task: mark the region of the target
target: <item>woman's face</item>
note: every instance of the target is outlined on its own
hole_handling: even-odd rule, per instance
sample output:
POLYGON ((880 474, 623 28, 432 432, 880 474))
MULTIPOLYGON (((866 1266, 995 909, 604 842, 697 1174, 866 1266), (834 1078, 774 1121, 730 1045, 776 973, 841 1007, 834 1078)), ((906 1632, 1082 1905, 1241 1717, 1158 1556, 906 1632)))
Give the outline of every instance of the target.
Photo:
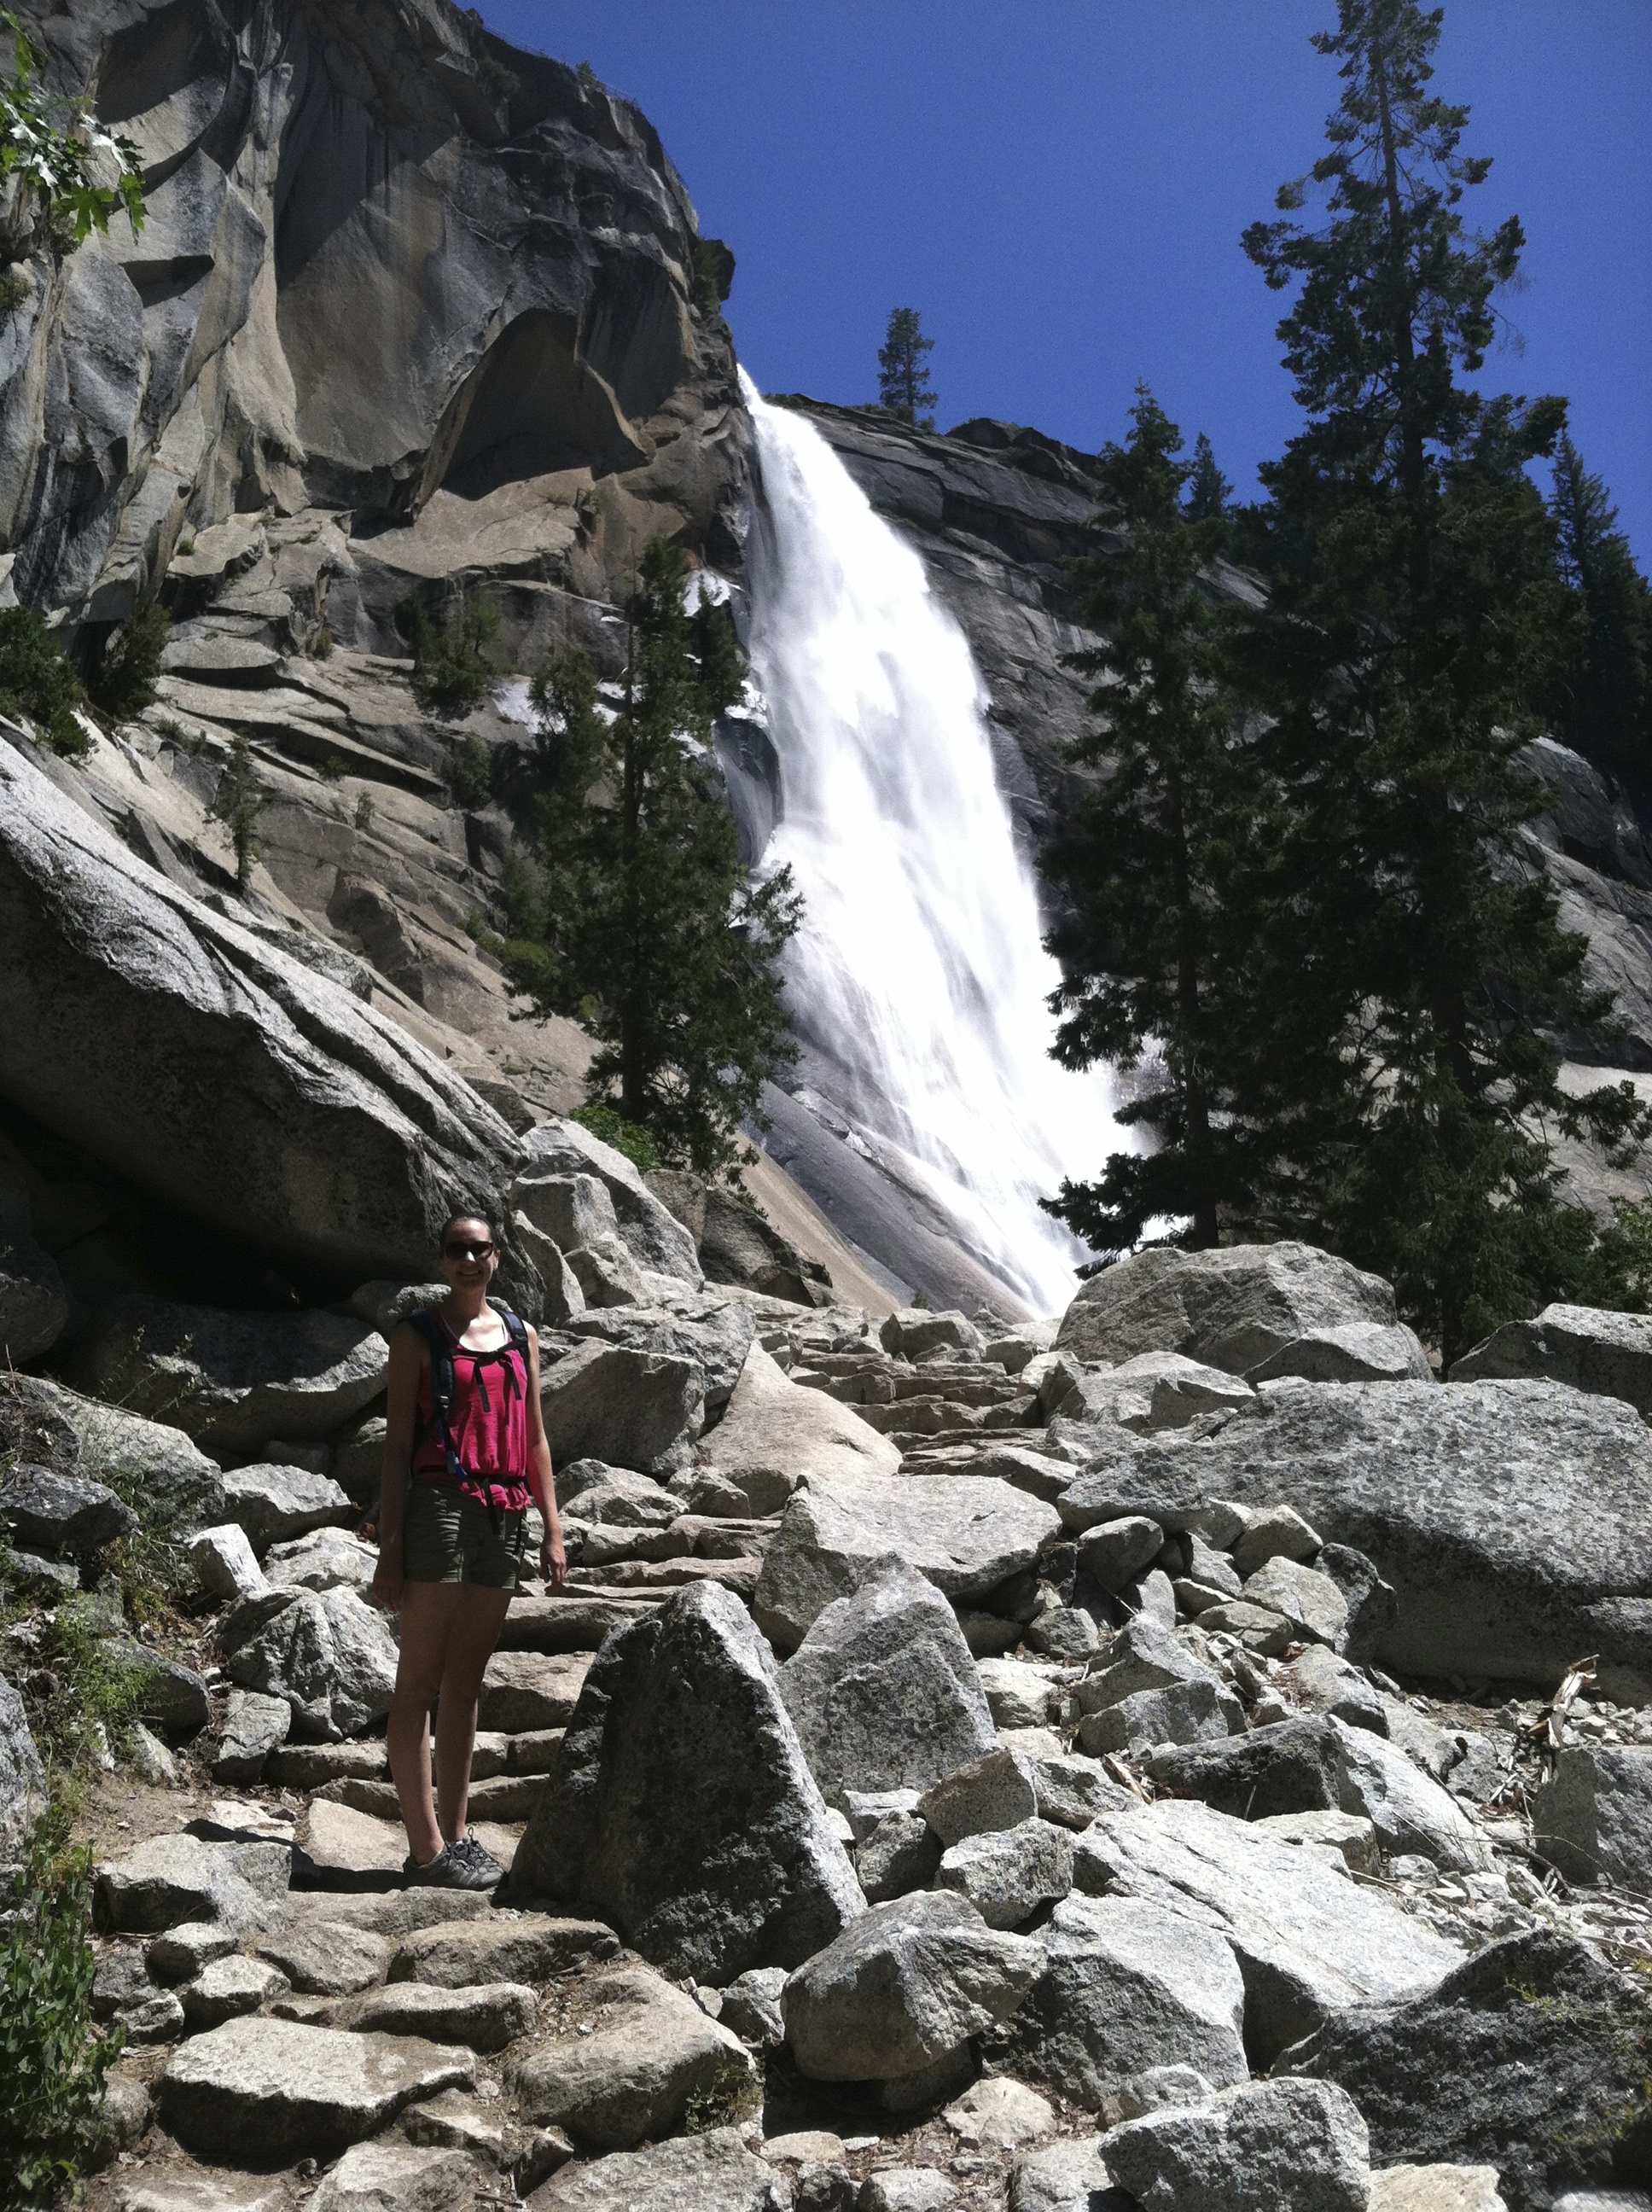
POLYGON ((479 1218, 466 1218, 452 1224, 446 1232, 440 1257, 441 1272, 452 1289, 474 1291, 479 1285, 485 1289, 498 1268, 499 1256, 490 1224, 479 1218))

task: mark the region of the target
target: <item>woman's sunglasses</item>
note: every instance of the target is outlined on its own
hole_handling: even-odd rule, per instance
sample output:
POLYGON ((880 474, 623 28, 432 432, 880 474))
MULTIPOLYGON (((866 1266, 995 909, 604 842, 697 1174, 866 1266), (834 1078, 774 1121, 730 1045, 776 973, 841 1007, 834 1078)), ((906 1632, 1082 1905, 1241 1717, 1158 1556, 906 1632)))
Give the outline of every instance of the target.
POLYGON ((483 1260, 495 1255, 497 1247, 490 1241, 470 1243, 448 1243, 443 1246, 443 1256, 452 1261, 467 1259, 483 1260))

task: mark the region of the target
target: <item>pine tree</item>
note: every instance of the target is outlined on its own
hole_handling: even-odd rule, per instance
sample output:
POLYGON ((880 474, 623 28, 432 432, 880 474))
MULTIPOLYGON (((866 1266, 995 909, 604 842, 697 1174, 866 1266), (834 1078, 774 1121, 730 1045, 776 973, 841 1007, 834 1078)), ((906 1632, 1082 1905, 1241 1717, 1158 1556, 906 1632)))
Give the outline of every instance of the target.
POLYGON ((1515 759, 1573 643, 1571 599, 1555 575, 1553 531, 1525 465, 1552 448, 1564 420, 1562 402, 1482 398, 1471 385, 1496 329, 1493 295, 1515 272, 1523 238, 1514 218, 1486 238, 1467 232, 1459 206, 1491 165, 1459 151, 1467 112, 1428 91, 1442 16, 1408 0, 1339 0, 1339 27, 1314 43, 1339 64, 1345 90, 1312 181, 1327 190, 1327 222, 1317 230, 1297 223, 1309 180, 1280 191, 1281 221, 1253 225, 1243 243, 1272 288, 1301 287, 1278 331, 1308 426, 1262 473, 1277 559, 1274 587, 1249 643, 1252 697, 1268 719, 1270 759, 1291 805, 1286 875, 1299 887, 1288 921, 1300 946, 1317 951, 1292 995, 1341 1052, 1341 1102, 1297 1165, 1295 1226, 1394 1279, 1406 1315, 1453 1356, 1503 1318, 1588 1284, 1597 1264, 1592 1223, 1565 1199, 1547 1132, 1618 1141, 1641 1119, 1626 1086, 1565 1097, 1548 1032, 1600 1022, 1609 1002, 1583 984, 1584 939, 1560 929, 1552 888, 1526 857, 1520 830, 1544 801, 1515 759))
POLYGON ((744 675, 726 610, 702 602, 692 616, 685 610, 686 556, 661 537, 647 546, 631 605, 628 656, 620 703, 604 709, 589 659, 577 650, 551 662, 531 688, 539 722, 533 885, 518 898, 518 921, 531 918, 544 933, 506 945, 507 972, 542 1012, 574 1016, 600 1045, 586 1079, 589 1098, 614 1104, 623 1121, 648 1131, 663 1159, 708 1173, 726 1169, 739 1154, 742 1122, 762 1126, 762 1086, 794 1057, 782 1006, 779 959, 801 915, 789 868, 756 884, 739 861, 734 823, 716 788, 709 748, 712 722, 739 695, 744 675))
POLYGON ((1075 764, 1106 768, 1107 781, 1072 809, 1042 861, 1065 914, 1047 940, 1064 974, 1050 1009, 1060 1017, 1054 1056, 1074 1069, 1107 1061, 1144 1079, 1117 1119, 1153 1132, 1148 1154, 1114 1154, 1095 1183, 1066 1183, 1048 1208, 1108 1257, 1134 1247, 1155 1221, 1185 1221, 1178 1240, 1199 1248, 1216 1245, 1223 1220, 1250 1211, 1284 1126, 1263 1115, 1252 1055, 1261 872, 1255 865, 1270 805, 1253 743, 1240 727, 1224 678, 1224 618, 1206 578, 1225 534, 1219 515, 1193 520, 1184 495, 1200 465, 1181 462, 1181 434, 1142 386, 1126 445, 1109 444, 1098 458, 1099 525, 1124 543, 1081 564, 1084 619, 1106 641, 1066 663, 1099 681, 1088 702, 1096 722, 1067 751, 1075 764))
POLYGON ((1183 503, 1188 521, 1199 523, 1224 520, 1232 501, 1233 487, 1219 469, 1208 434, 1201 431, 1197 436, 1183 503))
POLYGON ((936 395, 928 380, 927 355, 933 350, 934 341, 922 335, 920 312, 914 308, 901 307, 890 311, 884 343, 878 353, 880 404, 906 422, 921 429, 934 429, 936 395))
POLYGON ((1558 532, 1559 574, 1581 600, 1586 628, 1580 650, 1560 675, 1552 702, 1559 735, 1596 765, 1643 791, 1652 785, 1652 590, 1636 563, 1628 539, 1614 526, 1618 519, 1600 477, 1589 473, 1570 435, 1562 435, 1556 457, 1551 510, 1558 532))

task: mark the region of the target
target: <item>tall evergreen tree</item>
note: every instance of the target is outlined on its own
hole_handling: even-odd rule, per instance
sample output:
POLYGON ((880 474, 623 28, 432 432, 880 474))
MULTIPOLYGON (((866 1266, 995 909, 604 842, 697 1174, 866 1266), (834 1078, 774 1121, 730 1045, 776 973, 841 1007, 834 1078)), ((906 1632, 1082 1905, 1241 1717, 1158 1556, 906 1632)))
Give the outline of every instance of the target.
POLYGON ((1202 430, 1197 436, 1183 503, 1188 521, 1198 523, 1224 520, 1232 500, 1233 487, 1218 465, 1211 440, 1202 430))
POLYGON ((740 693, 744 672, 726 609, 702 601, 692 616, 685 609, 687 562, 681 550, 659 537, 646 548, 632 604, 623 699, 611 714, 602 704, 591 662, 578 650, 551 661, 532 686, 539 725, 534 882, 519 898, 519 922, 531 921, 537 933, 506 946, 507 970, 541 1011, 574 1016, 599 1041, 586 1084, 592 1101, 611 1100, 625 1121, 647 1129, 663 1158, 709 1173, 726 1169, 740 1152, 739 1125, 761 1121, 762 1085, 795 1057, 782 1006, 779 958, 801 916, 789 869, 756 884, 739 861, 733 820, 717 793, 709 751, 712 722, 740 693))
POLYGON ((1609 1001, 1583 984, 1584 939, 1560 929, 1552 888, 1525 857, 1520 831, 1544 800, 1516 761, 1573 642, 1570 598, 1555 575, 1552 528, 1525 465, 1552 448, 1564 422, 1563 403, 1482 398, 1465 379, 1480 368, 1495 330, 1494 293, 1515 274, 1523 238, 1512 217, 1488 238, 1466 230, 1460 204, 1491 164, 1459 150, 1467 112, 1428 90, 1442 15, 1406 0, 1339 0, 1339 27, 1314 43, 1339 64, 1345 90, 1311 179, 1328 195, 1323 226, 1298 224, 1309 179, 1280 191, 1281 220, 1252 226, 1243 243, 1272 288, 1300 287, 1278 331, 1308 425, 1263 476, 1278 559, 1275 586, 1250 641, 1251 696, 1270 721, 1270 756, 1291 807, 1287 873, 1298 887, 1291 926, 1321 955, 1297 987, 1342 1053, 1341 1108, 1299 1163, 1293 1224, 1395 1279, 1406 1312, 1452 1356, 1502 1318, 1589 1281, 1595 1240, 1588 1216, 1566 1202, 1547 1131, 1619 1141, 1640 1118, 1626 1086, 1564 1097, 1548 1032, 1600 1022, 1609 1001))
POLYGON ((1270 802, 1254 741, 1239 727, 1224 677, 1224 617, 1206 576, 1225 535, 1219 515, 1193 520, 1185 494, 1200 466, 1178 460, 1182 438, 1144 385, 1126 445, 1109 444, 1098 458, 1099 525, 1124 543, 1081 564, 1084 617, 1105 641, 1067 662, 1098 683, 1088 702, 1096 721, 1067 750, 1074 763, 1106 769, 1106 781, 1072 808, 1042 861, 1065 914, 1047 940, 1064 974, 1050 1008, 1060 1017, 1054 1056, 1074 1069, 1104 1061, 1143 1076, 1117 1119, 1153 1133, 1145 1155, 1113 1154, 1096 1182, 1066 1184, 1048 1207, 1106 1256, 1132 1249, 1156 1222, 1184 1222, 1178 1239, 1198 1248, 1216 1245, 1224 1220, 1250 1213, 1286 1124, 1265 1114, 1254 1056, 1262 849, 1270 802))
POLYGON ((1627 538, 1615 527, 1617 518, 1601 477, 1588 471, 1570 436, 1563 434, 1556 454, 1551 510, 1558 533, 1558 555, 1562 579, 1580 598, 1586 627, 1579 650, 1560 674, 1553 701, 1559 735, 1595 764, 1643 791, 1652 783, 1652 589, 1637 567, 1627 538))
POLYGON ((934 341, 923 335, 919 310, 899 307, 890 311, 884 343, 878 354, 880 404, 908 423, 927 431, 935 428, 936 395, 928 380, 927 355, 933 350, 934 341))

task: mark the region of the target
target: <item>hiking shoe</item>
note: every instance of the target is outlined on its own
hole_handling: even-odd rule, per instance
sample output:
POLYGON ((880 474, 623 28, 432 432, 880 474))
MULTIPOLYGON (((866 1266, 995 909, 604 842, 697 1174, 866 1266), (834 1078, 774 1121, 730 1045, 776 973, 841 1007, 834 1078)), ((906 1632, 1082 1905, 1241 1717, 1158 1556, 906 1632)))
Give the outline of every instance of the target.
POLYGON ((474 1891, 491 1888, 502 1875, 502 1869, 491 1878, 481 1871, 461 1848, 445 1844, 432 1861, 422 1866, 410 1853, 403 1865, 404 1879, 411 1886, 474 1891))
POLYGON ((472 1834, 468 1834, 446 1847, 450 1852, 476 1871, 483 1879, 479 1886, 495 1887, 504 1880, 505 1868, 472 1834))

